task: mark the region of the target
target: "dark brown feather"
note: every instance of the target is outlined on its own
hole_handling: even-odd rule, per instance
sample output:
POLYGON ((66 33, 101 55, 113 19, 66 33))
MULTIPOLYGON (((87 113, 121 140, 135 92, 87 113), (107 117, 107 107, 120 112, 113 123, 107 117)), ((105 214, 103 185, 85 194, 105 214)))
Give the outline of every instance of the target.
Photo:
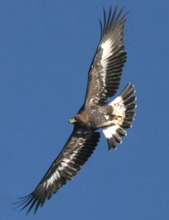
POLYGON ((104 17, 103 22, 100 22, 101 30, 101 38, 90 68, 88 78, 88 84, 87 89, 84 106, 86 109, 92 105, 103 105, 107 103, 107 99, 115 94, 120 85, 122 70, 127 57, 124 46, 123 41, 124 43, 123 34, 124 25, 126 18, 126 13, 122 17, 123 9, 121 9, 117 14, 117 6, 112 13, 112 6, 109 11, 107 16, 105 10, 103 11, 104 17), (104 52, 102 45, 109 40, 111 41, 111 45, 108 49, 109 52, 106 57, 103 56, 104 52))
POLYGON ((21 198, 20 205, 23 206, 22 209, 28 207, 27 214, 34 206, 35 208, 34 212, 36 212, 39 206, 42 206, 46 200, 51 198, 52 194, 57 192, 58 188, 59 189, 75 176, 82 166, 88 159, 93 152, 99 140, 100 133, 90 130, 84 129, 83 127, 79 127, 75 126, 74 130, 71 135, 62 151, 53 163, 39 184, 33 192, 29 195, 21 198))

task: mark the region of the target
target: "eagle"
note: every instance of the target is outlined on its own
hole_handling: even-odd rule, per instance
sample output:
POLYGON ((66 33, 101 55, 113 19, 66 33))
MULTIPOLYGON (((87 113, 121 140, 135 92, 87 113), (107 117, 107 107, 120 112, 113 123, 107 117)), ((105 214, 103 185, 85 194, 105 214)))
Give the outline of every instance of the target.
POLYGON ((127 13, 123 13, 124 9, 119 10, 116 5, 113 11, 111 6, 107 14, 103 8, 103 22, 100 21, 101 33, 100 40, 88 72, 88 78, 87 89, 84 102, 82 106, 75 116, 70 119, 70 123, 74 125, 73 131, 59 155, 54 161, 34 191, 28 195, 20 198, 19 204, 22 206, 21 210, 27 208, 27 215, 33 207, 34 209, 34 213, 44 204, 46 200, 51 198, 58 190, 76 175, 94 151, 99 141, 100 135, 99 129, 101 129, 107 141, 108 147, 109 150, 117 148, 117 144, 122 143, 122 138, 127 135, 126 129, 131 128, 135 115, 134 109, 137 107, 135 101, 136 99, 134 86, 130 83, 128 83, 121 93, 112 101, 108 104, 108 99, 116 94, 120 84, 123 67, 127 57, 124 44, 124 25, 127 17, 127 13))

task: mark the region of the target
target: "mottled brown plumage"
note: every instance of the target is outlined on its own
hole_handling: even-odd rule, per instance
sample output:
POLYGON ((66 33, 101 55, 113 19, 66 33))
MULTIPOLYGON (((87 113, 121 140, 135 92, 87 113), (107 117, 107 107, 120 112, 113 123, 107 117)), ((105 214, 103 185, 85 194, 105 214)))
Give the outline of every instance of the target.
POLYGON ((54 161, 38 185, 32 193, 25 197, 21 198, 22 209, 28 207, 27 213, 34 207, 36 212, 39 206, 41 206, 45 203, 46 199, 50 199, 52 195, 58 191, 69 180, 73 178, 92 154, 99 140, 100 133, 95 130, 101 128, 108 142, 109 149, 116 148, 118 143, 122 143, 122 137, 128 133, 124 130, 130 127, 131 123, 134 118, 135 98, 135 94, 134 87, 129 83, 120 95, 108 105, 107 104, 108 98, 114 95, 119 87, 123 68, 127 56, 125 51, 124 42, 123 31, 126 18, 126 14, 123 15, 123 9, 117 12, 117 6, 113 12, 111 6, 107 17, 104 9, 104 19, 102 23, 100 21, 101 27, 101 34, 100 41, 89 70, 87 89, 84 103, 78 112, 76 116, 69 120, 74 124, 74 129, 72 133, 60 154, 54 161))

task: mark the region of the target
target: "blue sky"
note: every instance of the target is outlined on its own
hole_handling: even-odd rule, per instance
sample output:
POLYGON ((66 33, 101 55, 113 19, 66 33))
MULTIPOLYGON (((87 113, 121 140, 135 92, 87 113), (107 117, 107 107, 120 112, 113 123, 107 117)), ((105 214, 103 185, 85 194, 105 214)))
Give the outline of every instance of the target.
POLYGON ((137 115, 132 128, 117 151, 108 152, 106 140, 103 136, 95 152, 76 177, 64 187, 34 215, 30 213, 27 219, 72 219, 91 220, 114 219, 118 220, 127 219, 134 220, 151 219, 156 220, 169 218, 169 164, 168 160, 169 154, 168 115, 169 103, 168 99, 169 85, 169 19, 168 12, 169 4, 168 0, 158 1, 129 0, 125 1, 92 0, 88 1, 77 0, 71 1, 57 1, 33 0, 25 1, 0 0, 0 169, 1 173, 0 190, 0 219, 4 220, 13 219, 23 219, 25 213, 14 210, 11 203, 16 201, 18 197, 26 195, 34 189, 67 140, 72 130, 72 125, 68 124, 68 119, 76 114, 83 102, 86 88, 88 69, 98 43, 100 32, 98 19, 102 17, 102 10, 103 6, 108 10, 109 6, 117 4, 121 7, 125 6, 125 10, 129 12, 125 28, 125 42, 128 59, 124 69, 120 90, 130 81, 134 84, 137 91, 138 102, 137 115))

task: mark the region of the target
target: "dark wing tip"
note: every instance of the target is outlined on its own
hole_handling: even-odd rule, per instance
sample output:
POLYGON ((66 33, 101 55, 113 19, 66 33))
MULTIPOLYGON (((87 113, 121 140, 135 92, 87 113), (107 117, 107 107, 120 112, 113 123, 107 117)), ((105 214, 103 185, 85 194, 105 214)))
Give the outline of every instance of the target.
POLYGON ((34 214, 36 213, 40 205, 42 207, 46 199, 50 199, 53 193, 54 193, 60 188, 68 181, 66 180, 71 180, 73 176, 75 176, 79 170, 80 170, 82 165, 86 162, 93 152, 99 140, 100 134, 99 132, 80 130, 82 129, 77 129, 74 134, 73 132, 73 137, 74 139, 76 134, 80 141, 82 138, 87 139, 82 147, 83 141, 80 143, 73 139, 68 141, 67 151, 61 152, 62 156, 59 161, 59 165, 57 165, 57 169, 59 170, 60 175, 57 180, 54 181, 53 184, 46 189, 43 185, 42 182, 51 177, 51 172, 53 173, 54 172, 53 168, 53 164, 57 161, 54 161, 54 162, 47 172, 42 180, 35 190, 30 194, 26 196, 18 198, 20 200, 17 202, 13 204, 16 205, 16 208, 20 207, 20 212, 21 211, 27 208, 26 215, 33 209, 34 209, 34 214), (65 157, 70 160, 68 164, 64 166, 64 159, 65 157), (72 159, 70 155, 72 151, 76 153, 74 155, 72 159), (74 148, 71 150, 73 144, 74 148), (78 131, 82 131, 79 134, 78 131), (69 149, 70 151, 68 154, 69 149))
POLYGON ((19 197, 18 200, 20 200, 12 204, 12 205, 16 206, 15 209, 19 208, 20 210, 18 211, 21 211, 27 208, 29 209, 26 211, 26 215, 28 215, 28 213, 33 209, 31 208, 35 207, 34 212, 35 215, 40 205, 42 206, 43 204, 42 202, 41 204, 37 197, 34 196, 32 192, 31 194, 28 195, 23 197, 19 197))
POLYGON ((124 10, 124 6, 118 13, 118 6, 116 5, 114 10, 113 12, 113 8, 112 5, 111 5, 108 13, 106 15, 106 11, 104 7, 103 10, 103 21, 102 23, 99 19, 101 30, 101 34, 100 38, 102 38, 104 34, 106 34, 111 28, 112 27, 115 25, 120 24, 125 22, 127 17, 128 12, 123 15, 122 15, 124 10))

